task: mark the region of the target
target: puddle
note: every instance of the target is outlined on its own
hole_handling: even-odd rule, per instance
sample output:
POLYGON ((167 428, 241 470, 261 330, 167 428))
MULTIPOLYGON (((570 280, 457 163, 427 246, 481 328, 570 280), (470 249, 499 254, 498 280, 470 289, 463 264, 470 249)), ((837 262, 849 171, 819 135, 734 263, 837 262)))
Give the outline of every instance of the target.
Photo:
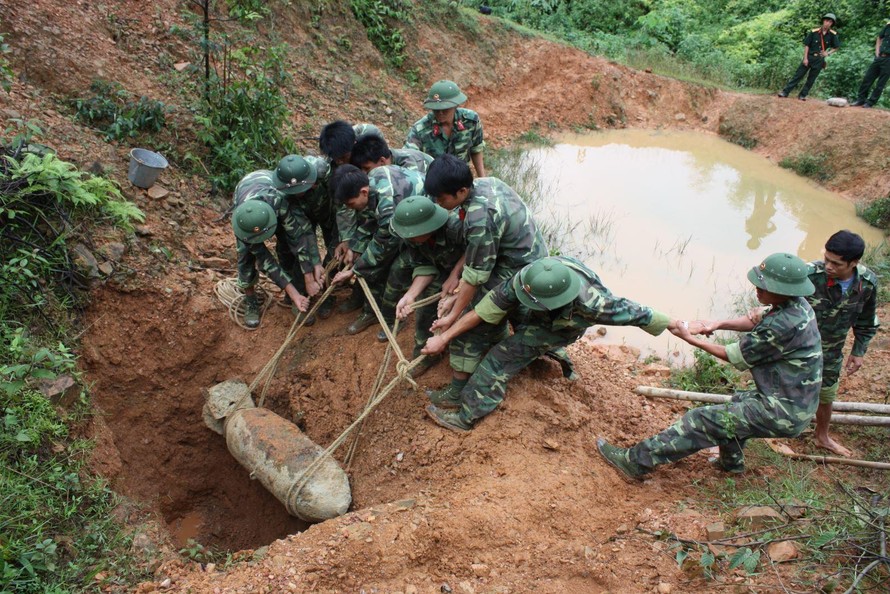
MULTIPOLYGON (((584 135, 563 135, 554 147, 531 150, 523 156, 518 168, 536 193, 549 198, 533 206, 553 248, 586 261, 613 292, 685 319, 724 317, 745 310, 755 297, 744 273, 770 253, 787 250, 806 260, 821 259, 824 242, 836 230, 849 229, 863 236, 870 247, 882 241, 882 234, 857 217, 853 204, 755 154, 708 134, 625 130, 584 135), (535 169, 541 178, 528 181, 535 169)), ((653 354, 682 362, 690 354, 685 344, 668 334, 654 339, 636 328, 609 328, 604 338, 594 335, 598 341, 639 347, 643 355, 653 354)))
POLYGON ((190 512, 184 516, 173 521, 169 524, 169 529, 174 541, 180 548, 188 546, 190 540, 199 540, 204 522, 203 516, 198 512, 190 512))

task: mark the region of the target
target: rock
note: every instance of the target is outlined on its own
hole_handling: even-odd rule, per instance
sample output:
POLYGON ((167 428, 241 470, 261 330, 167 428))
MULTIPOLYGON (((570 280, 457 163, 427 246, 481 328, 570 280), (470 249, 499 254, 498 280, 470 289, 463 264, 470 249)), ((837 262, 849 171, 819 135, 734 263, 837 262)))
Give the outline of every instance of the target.
POLYGON ((807 505, 803 502, 797 499, 781 500, 781 511, 791 518, 794 519, 799 519, 806 515, 807 511, 807 505))
POLYGON ((629 530, 628 526, 625 524, 620 524, 616 530, 616 533, 620 535, 626 534, 629 530))
POLYGON ((132 550, 146 556, 153 555, 157 550, 157 546, 153 540, 147 535, 143 533, 137 533, 133 538, 131 545, 132 550))
POLYGON ((264 546, 255 550, 253 556, 253 560, 258 560, 263 559, 267 554, 270 546, 264 546))
POLYGON ((770 544, 767 548, 767 554, 773 562, 782 562, 791 560, 796 558, 799 556, 800 552, 796 544, 791 541, 778 541, 770 544))
POLYGON ((458 591, 462 594, 475 594, 475 589, 469 581, 461 581, 458 586, 458 591))
POLYGON ((736 513, 736 521, 741 525, 747 525, 753 530, 758 530, 770 526, 784 523, 784 517, 773 508, 766 506, 748 506, 740 509, 736 513))
POLYGON ((40 382, 39 389, 53 404, 65 407, 70 407, 80 395, 81 389, 78 383, 72 376, 66 374, 59 376, 53 380, 44 380, 40 382))
POLYGON ((230 262, 227 259, 218 257, 199 257, 198 262, 203 266, 209 268, 227 268, 230 266, 230 262))
POLYGON ((110 276, 113 273, 114 269, 113 265, 109 262, 104 262, 98 266, 99 271, 106 276, 110 276))
POLYGON ((834 98, 830 98, 826 101, 827 105, 835 107, 847 107, 849 104, 848 100, 845 98, 832 97, 834 98))
POLYGON ((174 68, 177 72, 181 72, 183 71, 190 66, 191 62, 178 62, 174 64, 174 68))
POLYGON ((443 594, 451 594, 453 591, 449 584, 447 583, 443 583, 440 587, 440 592, 443 594))
POLYGON ((660 594, 671 594, 672 590, 672 585, 668 583, 664 582, 660 582, 657 586, 657 592, 660 594))
POLYGON ((74 256, 73 260, 75 265, 86 278, 91 279, 100 278, 98 263, 95 257, 85 245, 78 243, 72 249, 74 256))
POLYGON ((686 121, 686 115, 683 113, 679 113, 675 114, 674 119, 679 122, 686 121))
POLYGON ((167 578, 161 582, 160 587, 164 589, 169 588, 172 584, 172 580, 169 578, 167 578))
POLYGON ((155 234, 150 227, 144 225, 134 227, 136 235, 143 237, 149 237, 155 234))
POLYGON ((550 439, 544 439, 542 445, 543 448, 554 451, 560 450, 558 442, 550 439))
POLYGON ((150 188, 146 191, 149 197, 155 199, 159 199, 163 198, 169 194, 169 190, 158 184, 155 184, 150 188))
POLYGON ((104 255, 110 260, 114 262, 119 262, 123 257, 126 252, 126 247, 124 244, 117 242, 113 242, 104 245, 101 250, 104 255))
POLYGON ((473 563, 475 564, 471 564, 471 569, 474 575, 478 577, 487 577, 490 573, 490 568, 485 564, 477 564, 473 563))
POLYGON ((725 527, 723 522, 713 522, 715 523, 708 524, 705 528, 706 536, 707 540, 719 540, 725 538, 726 534, 725 527))
POLYGON ((608 331, 607 332, 607 328, 603 326, 600 326, 596 328, 596 334, 600 336, 606 336, 608 331))
POLYGON ((418 594, 418 589, 416 586, 412 585, 407 585, 405 588, 404 593, 407 594, 418 594))

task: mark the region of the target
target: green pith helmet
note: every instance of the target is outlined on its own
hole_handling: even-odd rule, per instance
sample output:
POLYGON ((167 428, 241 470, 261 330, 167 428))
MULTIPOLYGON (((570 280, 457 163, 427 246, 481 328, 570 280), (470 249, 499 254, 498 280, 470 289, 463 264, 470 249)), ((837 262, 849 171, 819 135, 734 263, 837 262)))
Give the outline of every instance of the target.
POLYGON ((391 223, 391 227, 395 234, 404 239, 409 239, 434 232, 445 224, 448 218, 448 211, 425 196, 414 195, 404 199, 395 208, 391 223))
POLYGON ((831 20, 833 25, 837 23, 837 18, 834 13, 826 13, 822 18, 823 20, 827 19, 831 20))
POLYGON ((788 253, 777 253, 769 256, 758 266, 751 269, 747 275, 748 280, 757 287, 778 295, 789 296, 809 296, 815 292, 815 287, 808 277, 808 265, 800 258, 788 253))
POLYGON ((247 200, 236 208, 232 216, 232 225, 236 237, 244 242, 252 244, 261 243, 270 238, 275 232, 277 224, 277 218, 273 208, 263 200, 247 200))
POLYGON ((578 274, 554 257, 547 257, 526 266, 514 277, 513 283, 518 298, 522 304, 531 309, 538 310, 552 310, 557 309, 573 301, 580 293, 581 283, 578 274))
POLYGON ((286 194, 298 194, 309 190, 314 184, 317 178, 317 173, 315 167, 300 155, 286 155, 279 163, 275 171, 273 182, 274 187, 286 194))
POLYGON ((423 103, 424 108, 431 110, 444 110, 459 106, 467 100, 467 96, 461 91, 457 84, 449 80, 440 80, 432 85, 429 91, 427 99, 423 103))

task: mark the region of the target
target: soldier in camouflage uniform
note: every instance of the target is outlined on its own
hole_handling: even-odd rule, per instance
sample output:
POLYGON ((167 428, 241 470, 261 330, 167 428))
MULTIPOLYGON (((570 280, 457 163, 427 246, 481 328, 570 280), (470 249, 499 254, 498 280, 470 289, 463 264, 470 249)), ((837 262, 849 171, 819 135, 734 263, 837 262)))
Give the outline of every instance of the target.
POLYGON ((471 429, 478 420, 495 410, 504 398, 507 382, 537 358, 575 342, 594 324, 636 326, 653 335, 657 335, 677 324, 668 316, 629 300, 612 295, 594 272, 577 260, 565 257, 548 257, 526 266, 518 273, 491 291, 469 312, 442 334, 430 338, 423 352, 433 354, 442 350, 455 336, 482 323, 497 324, 509 317, 515 333, 492 347, 460 393, 433 398, 427 412, 436 423, 453 430, 464 431, 471 429), (455 407, 460 409, 455 411, 443 410, 455 407))
MULTIPOLYGON (((423 193, 423 178, 418 172, 391 165, 375 168, 368 175, 353 165, 342 165, 334 172, 334 200, 356 211, 357 227, 349 242, 349 246, 354 264, 352 268, 338 273, 331 282, 336 284, 345 282, 355 276, 364 278, 379 305, 384 318, 392 325, 395 317, 395 303, 381 301, 391 265, 399 251, 401 241, 391 233, 390 222, 395 206, 404 198, 423 193)), ((378 322, 370 306, 366 304, 358 318, 347 329, 347 333, 356 334, 378 322)))
POLYGON ((783 89, 777 95, 782 98, 786 98, 806 75, 807 79, 798 94, 798 99, 805 101, 807 96, 817 77, 826 66, 826 58, 837 50, 841 45, 836 31, 830 29, 837 22, 834 13, 828 13, 823 16, 822 26, 811 30, 804 38, 804 52, 802 61, 795 73, 783 89))
MULTIPOLYGON (((374 124, 362 123, 353 125, 343 120, 337 120, 326 125, 322 128, 319 138, 319 147, 322 154, 326 156, 333 170, 340 165, 349 163, 354 145, 359 137, 371 135, 383 138, 382 132, 374 124)), ((356 224, 354 211, 341 205, 335 205, 339 242, 334 250, 334 258, 348 266, 352 264, 351 258, 352 253, 349 249, 349 240, 356 224)), ((342 313, 347 313, 361 307, 364 302, 364 296, 359 287, 355 287, 350 295, 337 309, 342 313)))
POLYGON ((486 177, 483 156, 484 140, 481 120, 476 112, 459 106, 467 100, 466 96, 453 81, 441 80, 432 85, 423 106, 432 111, 416 122, 409 131, 404 145, 405 149, 416 149, 435 157, 445 154, 454 155, 468 163, 472 161, 477 177, 486 177))
MULTIPOLYGON (((452 155, 447 154, 436 158, 428 171, 425 183, 426 194, 436 198, 439 205, 449 210, 455 210, 463 225, 467 248, 463 258, 457 265, 461 270, 459 284, 446 283, 443 289, 447 296, 440 302, 439 317, 432 329, 445 331, 454 323, 466 308, 477 304, 487 292, 513 276, 523 267, 547 255, 547 249, 542 236, 524 202, 507 184, 496 178, 474 178, 467 163, 452 155)), ((480 324, 449 343, 450 363, 453 371, 451 384, 440 391, 431 393, 430 397, 459 393, 491 346, 505 338, 508 333, 507 320, 495 324, 480 324)))
MULTIPOLYGON (((403 321, 411 314, 411 305, 418 300, 439 292, 449 277, 457 285, 460 268, 456 266, 466 251, 463 224, 454 212, 448 212, 425 196, 411 196, 402 201, 395 209, 391 225, 393 233, 404 240, 404 247, 392 265, 383 302, 391 302, 397 299, 396 316, 403 321)), ((437 309, 434 303, 417 310, 415 322, 415 343, 413 357, 417 357, 432 334, 430 329, 436 317, 437 309)), ((441 356, 433 355, 425 358, 422 363, 412 370, 412 377, 418 377, 440 360, 441 356)), ((387 340, 384 333, 382 340, 387 340)))
POLYGON ((772 307, 756 325, 748 316, 690 329, 686 323, 677 323, 671 333, 742 370, 750 370, 755 384, 755 390, 736 393, 729 403, 691 409, 670 428, 627 449, 613 446, 600 437, 597 441, 598 450, 607 461, 627 478, 641 478, 660 464, 676 461, 705 448, 719 446, 720 454, 717 465, 726 472, 739 473, 744 471, 743 447, 749 438, 796 437, 809 425, 815 414, 821 382, 822 357, 820 336, 814 312, 805 298, 814 292, 813 284, 807 277, 807 264, 795 256, 781 253, 771 255, 748 273, 748 279, 756 286, 758 302, 772 307), (716 329, 748 332, 737 342, 724 346, 699 339, 693 333, 705 333, 716 329))
POLYGON ((365 135, 357 140, 351 154, 351 164, 368 173, 375 167, 393 164, 408 169, 413 170, 425 175, 427 170, 433 159, 430 155, 414 149, 390 149, 384 139, 374 135, 365 135))
POLYGON ((860 106, 864 108, 870 108, 877 104, 890 77, 890 22, 888 22, 879 33, 875 43, 874 60, 867 69, 859 88, 856 101, 851 106, 860 106), (869 96, 869 90, 875 85, 869 96))
POLYGON ((815 440, 818 445, 843 456, 852 456, 851 452, 830 437, 829 430, 833 402, 837 395, 843 358, 843 348, 847 335, 852 327, 854 343, 846 365, 847 374, 853 374, 860 368, 870 342, 877 332, 879 324, 876 314, 878 288, 876 275, 859 262, 865 250, 865 243, 859 235, 843 230, 831 236, 825 246, 824 261, 812 262, 809 266, 809 278, 815 287, 815 293, 807 299, 814 310, 822 341, 823 361, 822 384, 816 416, 815 440))
MULTIPOLYGON (((309 235, 314 242, 314 232, 309 223, 291 203, 290 196, 301 194, 312 187, 317 177, 315 167, 298 155, 289 155, 281 160, 275 171, 259 170, 246 175, 236 187, 234 194, 233 230, 236 236, 238 284, 245 292, 245 325, 252 328, 259 325, 260 304, 254 290, 257 280, 256 265, 277 285, 281 288, 300 311, 307 311, 308 299, 295 287, 292 275, 296 262, 311 262, 309 235), (286 255, 288 261, 279 263, 263 243, 274 235, 276 236, 279 256, 286 255)), ((304 276, 303 282, 311 297, 320 290, 316 272, 310 269, 304 276)))

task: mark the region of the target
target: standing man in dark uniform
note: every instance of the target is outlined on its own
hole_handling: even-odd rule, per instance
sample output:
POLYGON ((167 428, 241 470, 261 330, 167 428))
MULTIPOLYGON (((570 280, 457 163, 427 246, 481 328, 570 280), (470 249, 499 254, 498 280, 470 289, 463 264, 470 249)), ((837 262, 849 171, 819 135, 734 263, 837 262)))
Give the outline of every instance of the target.
POLYGON ((828 13, 823 16, 821 27, 810 30, 804 40, 804 52, 802 62, 795 73, 778 96, 784 98, 795 88, 805 76, 808 78, 798 94, 798 98, 804 102, 818 75, 826 66, 825 58, 835 52, 841 46, 836 31, 831 29, 836 21, 836 16, 832 13, 828 13))
POLYGON ((859 89, 857 99, 852 105, 867 108, 873 107, 878 101, 890 77, 890 22, 888 22, 877 37, 875 45, 875 58, 867 70, 859 89), (877 78, 877 83, 872 90, 870 97, 866 98, 870 88, 877 78))

